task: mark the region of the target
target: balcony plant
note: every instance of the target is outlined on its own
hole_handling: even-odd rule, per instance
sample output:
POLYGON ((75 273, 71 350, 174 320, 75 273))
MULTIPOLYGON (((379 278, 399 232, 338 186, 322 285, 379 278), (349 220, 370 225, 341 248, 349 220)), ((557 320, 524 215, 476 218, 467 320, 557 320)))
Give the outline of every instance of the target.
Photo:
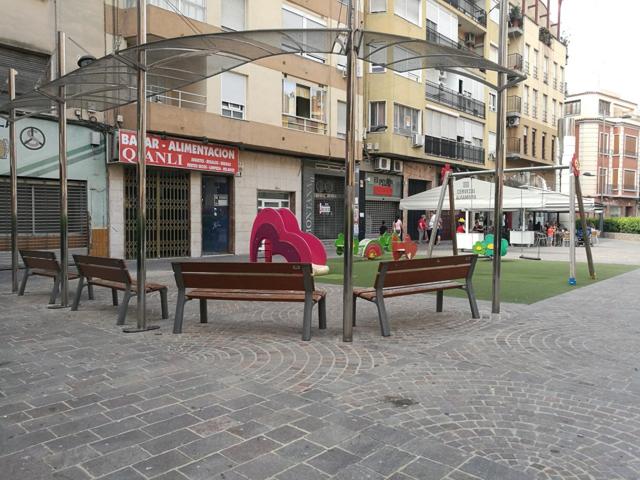
POLYGON ((541 41, 548 46, 551 46, 552 40, 552 35, 550 31, 545 27, 540 27, 539 34, 539 40, 541 41))
POLYGON ((522 25, 522 13, 520 7, 517 5, 513 5, 511 8, 509 16, 510 23, 512 27, 521 27, 522 25))

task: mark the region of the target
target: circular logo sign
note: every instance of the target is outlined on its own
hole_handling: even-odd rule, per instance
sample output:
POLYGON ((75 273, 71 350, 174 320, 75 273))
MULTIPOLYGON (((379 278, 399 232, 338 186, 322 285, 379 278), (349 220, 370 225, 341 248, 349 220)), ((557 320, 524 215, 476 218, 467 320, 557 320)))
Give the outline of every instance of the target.
POLYGON ((44 133, 39 129, 35 127, 26 127, 21 131, 20 136, 20 141, 27 149, 32 150, 38 150, 44 147, 46 140, 44 133))

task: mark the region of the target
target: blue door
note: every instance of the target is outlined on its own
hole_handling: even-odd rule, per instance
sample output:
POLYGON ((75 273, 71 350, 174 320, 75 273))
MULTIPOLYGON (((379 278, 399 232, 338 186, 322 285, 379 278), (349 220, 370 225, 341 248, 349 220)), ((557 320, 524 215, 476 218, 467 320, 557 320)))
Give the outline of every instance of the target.
POLYGON ((202 241, 203 249, 203 254, 229 253, 229 177, 219 176, 202 176, 202 221, 203 237, 202 241))

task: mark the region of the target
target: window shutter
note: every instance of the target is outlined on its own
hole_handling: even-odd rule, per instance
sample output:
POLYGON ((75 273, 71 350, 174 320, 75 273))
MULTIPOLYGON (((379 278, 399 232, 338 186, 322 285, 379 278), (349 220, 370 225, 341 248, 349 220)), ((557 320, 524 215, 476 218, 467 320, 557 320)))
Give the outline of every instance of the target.
POLYGON ((230 72, 221 73, 221 97, 222 101, 228 102, 240 105, 246 105, 246 76, 230 72))
POLYGON ((222 0, 222 26, 229 29, 239 31, 245 29, 245 0, 222 0))

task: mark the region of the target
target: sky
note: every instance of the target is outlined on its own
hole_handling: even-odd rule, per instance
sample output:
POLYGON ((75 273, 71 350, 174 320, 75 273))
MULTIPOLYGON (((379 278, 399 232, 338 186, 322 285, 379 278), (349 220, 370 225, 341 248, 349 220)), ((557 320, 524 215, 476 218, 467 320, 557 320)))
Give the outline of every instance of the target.
POLYGON ((561 33, 569 38, 569 56, 566 77, 570 94, 594 90, 605 90, 617 93, 623 98, 640 104, 640 56, 637 52, 638 39, 640 38, 640 0, 563 0, 561 33))

